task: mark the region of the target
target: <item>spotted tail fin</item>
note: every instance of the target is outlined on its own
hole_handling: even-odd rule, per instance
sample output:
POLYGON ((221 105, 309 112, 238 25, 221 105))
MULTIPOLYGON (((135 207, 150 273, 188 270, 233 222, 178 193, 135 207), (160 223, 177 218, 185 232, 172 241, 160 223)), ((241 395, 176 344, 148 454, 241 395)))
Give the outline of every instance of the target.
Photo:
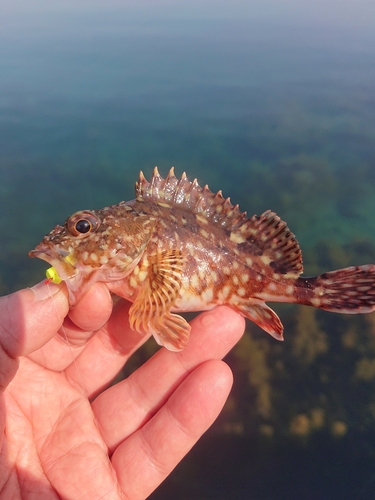
POLYGON ((375 265, 370 264, 361 266, 354 266, 330 272, 325 273, 319 276, 310 278, 300 278, 301 282, 305 282, 305 287, 313 291, 312 297, 306 303, 309 305, 333 312, 352 314, 364 313, 368 313, 375 310, 375 265))

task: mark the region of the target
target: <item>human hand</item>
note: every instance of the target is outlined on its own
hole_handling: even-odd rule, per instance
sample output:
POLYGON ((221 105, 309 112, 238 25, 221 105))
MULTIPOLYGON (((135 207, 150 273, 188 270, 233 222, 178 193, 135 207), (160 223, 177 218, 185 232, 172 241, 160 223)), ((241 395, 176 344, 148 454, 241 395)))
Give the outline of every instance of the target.
POLYGON ((112 301, 106 286, 99 283, 93 286, 66 318, 69 309, 64 285, 46 285, 42 283, 31 289, 25 289, 0 299, 0 387, 2 394, 0 404, 1 447, 0 466, 0 498, 77 499, 144 499, 160 484, 216 418, 228 395, 232 381, 230 369, 220 360, 240 338, 244 329, 244 319, 227 307, 220 307, 200 315, 193 320, 191 337, 187 349, 178 353, 161 349, 141 367, 125 380, 105 389, 130 356, 147 339, 130 330, 128 320, 128 303, 120 300, 112 310, 112 301))

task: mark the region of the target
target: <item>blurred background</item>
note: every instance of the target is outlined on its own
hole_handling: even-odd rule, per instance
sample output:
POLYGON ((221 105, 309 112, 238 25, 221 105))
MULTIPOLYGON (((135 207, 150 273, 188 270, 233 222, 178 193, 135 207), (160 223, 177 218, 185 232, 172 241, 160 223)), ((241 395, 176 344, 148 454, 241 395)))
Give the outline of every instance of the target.
MULTIPOLYGON (((82 0, 55 2, 44 0, 1 0, 0 9, 0 290, 2 295, 42 280, 47 265, 27 258, 27 254, 53 226, 78 209, 96 208, 134 198, 134 183, 141 168, 148 178, 155 164, 164 176, 173 164, 179 177, 183 171, 214 191, 221 190, 250 215, 272 209, 286 221, 302 246, 306 276, 354 264, 375 263, 375 3, 371 0, 231 0, 150 1, 82 0)), ((286 304, 276 308, 285 326, 285 343, 278 343, 249 322, 247 333, 226 359, 235 373, 234 389, 222 414, 213 427, 151 498, 268 500, 357 499, 372 498, 375 485, 375 315, 342 316, 286 304)), ((135 368, 157 349, 152 339, 133 358, 124 375, 135 368)))

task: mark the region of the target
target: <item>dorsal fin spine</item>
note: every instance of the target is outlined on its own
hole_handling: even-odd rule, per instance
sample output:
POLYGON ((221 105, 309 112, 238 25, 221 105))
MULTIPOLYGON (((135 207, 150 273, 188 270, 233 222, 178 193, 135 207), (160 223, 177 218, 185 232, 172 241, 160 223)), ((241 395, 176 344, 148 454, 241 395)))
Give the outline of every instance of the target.
POLYGON ((165 180, 165 181, 167 184, 170 180, 172 178, 176 179, 176 177, 174 171, 174 167, 172 166, 169 171, 165 180))

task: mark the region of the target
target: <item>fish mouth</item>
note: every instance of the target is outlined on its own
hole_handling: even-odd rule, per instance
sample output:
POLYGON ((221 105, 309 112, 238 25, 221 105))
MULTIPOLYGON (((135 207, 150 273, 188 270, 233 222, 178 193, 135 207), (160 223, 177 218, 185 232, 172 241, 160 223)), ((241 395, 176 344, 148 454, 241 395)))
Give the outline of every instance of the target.
POLYGON ((64 281, 72 278, 77 275, 78 271, 74 257, 67 251, 62 249, 51 248, 48 244, 42 242, 33 250, 28 253, 28 256, 32 258, 38 258, 45 261, 55 268, 60 278, 64 281))

